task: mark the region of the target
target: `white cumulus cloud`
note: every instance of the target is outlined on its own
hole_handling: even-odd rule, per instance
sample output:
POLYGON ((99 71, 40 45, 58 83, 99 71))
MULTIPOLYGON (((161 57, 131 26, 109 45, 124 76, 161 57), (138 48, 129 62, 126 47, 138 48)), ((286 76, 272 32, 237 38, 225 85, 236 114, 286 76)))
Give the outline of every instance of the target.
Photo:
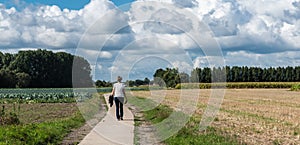
MULTIPOLYGON (((20 10, 13 8, 6 8, 4 4, 0 4, 0 49, 7 52, 16 52, 12 50, 44 48, 54 50, 76 53, 88 59, 94 68, 102 71, 119 71, 130 70, 128 64, 133 63, 143 57, 155 56, 170 61, 170 65, 186 68, 191 60, 194 68, 212 64, 208 64, 208 60, 212 61, 217 51, 222 51, 227 65, 249 65, 262 66, 285 65, 299 65, 300 58, 296 56, 300 51, 300 0, 258 0, 254 1, 244 0, 139 0, 133 3, 127 12, 120 10, 109 0, 92 0, 80 10, 62 9, 58 6, 32 5, 20 10), (98 57, 105 60, 105 64, 101 63, 96 67, 98 57), (116 59, 122 66, 112 65, 116 59), (220 45, 221 49, 211 49, 217 47, 216 42, 220 45), (197 43, 201 37, 201 44, 197 43), (206 29, 205 24, 211 29, 206 29)), ((221 60, 220 55, 216 59, 221 60)), ((137 69, 134 74, 138 74, 137 69)))

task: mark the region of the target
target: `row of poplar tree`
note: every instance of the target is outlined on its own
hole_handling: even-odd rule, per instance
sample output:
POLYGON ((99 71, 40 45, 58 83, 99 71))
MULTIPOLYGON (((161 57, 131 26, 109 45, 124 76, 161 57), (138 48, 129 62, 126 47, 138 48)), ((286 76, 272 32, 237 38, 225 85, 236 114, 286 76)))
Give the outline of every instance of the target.
POLYGON ((227 66, 225 67, 219 67, 207 68, 209 67, 201 68, 196 68, 191 71, 191 74, 189 74, 182 72, 181 73, 175 68, 157 69, 154 75, 154 82, 160 85, 165 85, 168 87, 175 87, 179 83, 188 83, 190 82, 195 83, 199 82, 203 83, 220 82, 275 82, 300 82, 300 66, 294 67, 289 66, 287 67, 276 67, 262 68, 258 67, 236 66, 231 67, 227 66))

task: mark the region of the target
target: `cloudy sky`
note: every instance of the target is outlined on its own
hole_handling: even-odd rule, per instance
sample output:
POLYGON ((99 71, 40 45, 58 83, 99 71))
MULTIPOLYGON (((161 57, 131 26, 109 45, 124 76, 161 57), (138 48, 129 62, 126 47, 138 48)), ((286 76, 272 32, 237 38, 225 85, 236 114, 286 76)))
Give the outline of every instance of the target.
POLYGON ((285 66, 300 66, 300 0, 257 0, 253 1, 245 0, 141 0, 134 1, 104 0, 14 0, 10 1, 0 0, 0 51, 6 53, 15 53, 21 50, 45 49, 57 52, 61 51, 79 55, 87 59, 92 66, 94 79, 113 81, 116 75, 121 75, 126 79, 142 79, 146 77, 151 79, 154 72, 157 68, 174 67, 187 72, 196 67, 217 66, 227 65, 268 67, 285 66))

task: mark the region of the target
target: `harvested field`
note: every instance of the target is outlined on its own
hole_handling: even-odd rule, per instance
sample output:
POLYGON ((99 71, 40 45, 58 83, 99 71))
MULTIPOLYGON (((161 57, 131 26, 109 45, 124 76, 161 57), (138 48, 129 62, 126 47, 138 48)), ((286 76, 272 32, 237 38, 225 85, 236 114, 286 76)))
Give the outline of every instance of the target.
MULTIPOLYGON (((299 134, 300 136, 300 92, 294 92, 287 89, 227 89, 225 92, 225 96, 219 113, 216 117, 214 122, 210 125, 220 130, 225 134, 237 138, 240 143, 253 144, 300 144, 299 134)), ((176 108, 178 102, 183 96, 185 101, 193 101, 193 95, 197 95, 199 90, 186 90, 169 90, 165 91, 166 95, 162 103, 174 108, 176 108)), ((211 94, 211 90, 208 89, 200 91, 198 99, 197 110, 195 110, 195 115, 203 116, 202 115, 211 94)), ((136 92, 131 92, 132 96, 149 97, 152 92, 146 91, 138 91, 136 92)))
MULTIPOLYGON (((22 124, 39 123, 41 122, 52 121, 59 119, 70 117, 70 116, 75 115, 76 112, 78 112, 77 104, 75 103, 34 103, 32 104, 20 104, 20 107, 17 103, 16 106, 16 112, 22 124), (20 110, 17 109, 20 108, 20 110)), ((1 104, 1 106, 5 106, 6 110, 6 112, 13 112, 13 104, 1 104)))

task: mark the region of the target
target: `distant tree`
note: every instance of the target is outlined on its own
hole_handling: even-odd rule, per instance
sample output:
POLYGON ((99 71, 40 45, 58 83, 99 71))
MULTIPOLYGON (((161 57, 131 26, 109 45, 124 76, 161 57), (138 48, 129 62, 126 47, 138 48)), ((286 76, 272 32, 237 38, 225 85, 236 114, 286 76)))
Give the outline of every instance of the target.
MULTIPOLYGON (((225 66, 227 67, 209 68, 208 67, 202 68, 196 68, 191 71, 191 75, 189 78, 191 82, 211 83, 212 81, 217 82, 224 81, 225 76, 228 83, 229 82, 287 82, 285 81, 291 82, 300 81, 300 66, 293 67, 287 66, 289 67, 276 67, 278 68, 271 67, 267 68, 253 67, 248 68, 246 65, 241 67, 237 66, 225 66)), ((154 77, 154 81, 156 84, 163 85, 164 82, 168 87, 171 87, 178 83, 182 82, 188 82, 188 79, 181 79, 183 78, 187 78, 188 74, 182 73, 178 73, 178 70, 174 69, 167 68, 165 69, 159 69, 155 71, 154 77)))
POLYGON ((232 79, 232 75, 230 70, 230 66, 226 66, 225 69, 226 69, 225 74, 226 72, 226 78, 227 82, 230 82, 232 79))
POLYGON ((213 67, 212 70, 212 74, 211 78, 212 76, 211 80, 214 82, 225 82, 226 80, 226 71, 224 67, 220 68, 222 67, 213 67))
POLYGON ((293 69, 292 67, 288 66, 287 68, 286 66, 286 71, 285 75, 286 77, 286 81, 289 82, 294 81, 293 76, 294 76, 293 69))
POLYGON ((16 87, 19 88, 24 88, 28 87, 28 86, 30 83, 31 79, 29 75, 29 74, 22 72, 21 73, 17 73, 16 76, 16 87))
POLYGON ((3 68, 8 68, 11 63, 15 58, 15 55, 7 53, 5 53, 3 59, 2 57, 3 68))
POLYGON ((130 87, 136 86, 135 81, 131 80, 127 80, 126 84, 130 87))
MULTIPOLYGON (((74 87, 92 87, 93 83, 90 75, 91 71, 90 65, 84 58, 72 55, 64 52, 54 53, 51 51, 43 50, 39 49, 34 51, 30 50, 26 51, 19 51, 19 53, 14 56, 10 55, 5 55, 6 59, 5 62, 9 62, 8 69, 14 72, 19 73, 24 73, 29 75, 30 79, 29 83, 27 87, 41 88, 56 87, 73 87, 73 82, 76 84, 74 87), (72 80, 74 77, 74 81, 72 80)), ((18 77, 23 77, 28 78, 23 75, 18 77)), ((21 84, 26 83, 24 82, 20 82, 21 84)))
POLYGON ((144 85, 145 84, 143 80, 138 79, 136 80, 135 81, 135 85, 137 86, 144 85))
POLYGON ((154 77, 154 83, 159 84, 157 85, 163 86, 165 83, 167 87, 175 87, 179 82, 180 84, 180 78, 179 74, 178 69, 174 68, 170 69, 172 68, 166 68, 166 70, 160 69, 156 70, 155 74, 153 75, 154 77))
POLYGON ((0 88, 14 88, 16 85, 15 73, 9 70, 5 69, 1 69, 0 72, 0 88))
POLYGON ((183 72, 179 74, 180 78, 180 82, 183 83, 189 83, 190 82, 190 78, 188 74, 183 72))
POLYGON ((0 52, 0 70, 4 68, 4 63, 3 62, 4 56, 2 52, 0 52))
POLYGON ((300 80, 300 66, 296 67, 295 68, 295 81, 299 82, 300 80))
MULTIPOLYGON (((52 74, 61 74, 63 75, 51 75, 51 79, 54 80, 50 83, 53 83, 53 86, 60 87, 72 87, 72 70, 74 55, 69 54, 64 52, 57 52, 56 55, 55 60, 53 60, 54 65, 53 72, 52 74)), ((88 75, 90 74, 85 74, 88 75)))
POLYGON ((190 81, 193 83, 198 83, 200 81, 199 78, 201 72, 201 68, 196 68, 191 71, 190 81))
POLYGON ((179 82, 180 84, 180 78, 179 74, 178 69, 174 68, 170 69, 172 68, 167 68, 163 76, 163 80, 165 81, 167 87, 169 87, 174 88, 179 82))
POLYGON ((74 70, 74 67, 72 72, 73 82, 73 87, 92 87, 93 85, 92 78, 90 74, 91 74, 91 70, 90 65, 88 62, 88 61, 81 57, 75 56, 73 61, 73 65, 76 66, 74 70))
POLYGON ((269 69, 269 73, 271 80, 271 81, 280 82, 285 82, 286 80, 285 73, 286 71, 284 67, 272 68, 271 66, 269 69))
POLYGON ((154 84, 156 84, 160 86, 162 86, 166 83, 165 82, 163 78, 165 71, 165 69, 164 71, 161 67, 160 69, 157 69, 153 76, 154 78, 154 84))
POLYGON ((148 78, 144 78, 144 80, 142 80, 138 79, 134 81, 132 80, 127 81, 126 84, 127 84, 131 87, 135 86, 148 85, 150 84, 150 80, 148 78))
POLYGON ((205 67, 201 73, 200 77, 200 79, 201 77, 200 82, 205 83, 210 83, 211 81, 211 69, 206 67, 205 67))
POLYGON ((249 73, 248 72, 249 70, 247 66, 244 67, 243 65, 242 70, 242 81, 244 82, 248 82, 249 80, 249 76, 248 78, 249 73))
POLYGON ((144 80, 144 85, 148 85, 150 82, 150 80, 146 77, 144 80))
POLYGON ((105 80, 101 81, 102 80, 97 80, 95 83, 96 86, 99 87, 112 87, 112 83, 110 82, 106 82, 105 80))

